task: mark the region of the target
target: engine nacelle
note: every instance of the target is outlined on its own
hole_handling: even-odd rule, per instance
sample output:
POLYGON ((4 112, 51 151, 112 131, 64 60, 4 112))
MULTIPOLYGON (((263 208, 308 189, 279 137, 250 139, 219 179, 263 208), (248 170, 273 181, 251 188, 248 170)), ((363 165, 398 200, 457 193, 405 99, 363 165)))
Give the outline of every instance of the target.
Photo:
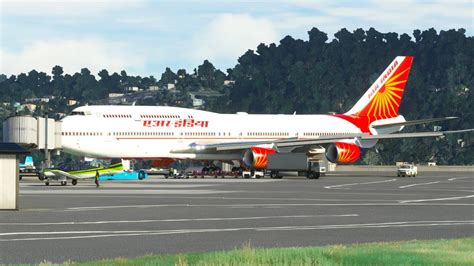
POLYGON ((270 154, 274 154, 277 152, 274 150, 269 148, 257 147, 253 147, 245 151, 243 158, 243 162, 246 167, 254 169, 263 169, 267 167, 268 161, 268 155, 270 154))
POLYGON ((326 157, 330 162, 342 164, 350 164, 355 162, 359 159, 360 155, 360 148, 356 144, 343 142, 337 142, 332 144, 327 148, 326 153, 326 157))

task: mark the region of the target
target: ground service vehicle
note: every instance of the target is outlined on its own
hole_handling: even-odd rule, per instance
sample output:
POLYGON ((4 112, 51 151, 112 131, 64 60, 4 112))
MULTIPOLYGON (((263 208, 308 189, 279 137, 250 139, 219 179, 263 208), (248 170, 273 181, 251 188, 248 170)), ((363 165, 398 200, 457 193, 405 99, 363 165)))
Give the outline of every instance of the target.
POLYGON ((270 178, 282 178, 280 172, 285 171, 295 171, 299 174, 305 174, 307 178, 312 179, 318 179, 321 175, 326 173, 326 167, 322 165, 322 162, 318 160, 310 160, 306 153, 276 153, 268 156, 268 164, 267 171, 270 171, 270 178))
POLYGON ((411 164, 404 164, 399 167, 397 171, 397 176, 400 177, 400 176, 404 177, 406 176, 411 177, 415 177, 417 174, 417 167, 411 164))
POLYGON ((252 169, 254 170, 246 170, 242 171, 242 177, 245 178, 264 178, 265 172, 262 170, 252 169))
POLYGON ((100 180, 142 180, 148 178, 148 175, 145 170, 140 170, 138 171, 124 171, 116 173, 105 174, 100 176, 99 179, 100 180))

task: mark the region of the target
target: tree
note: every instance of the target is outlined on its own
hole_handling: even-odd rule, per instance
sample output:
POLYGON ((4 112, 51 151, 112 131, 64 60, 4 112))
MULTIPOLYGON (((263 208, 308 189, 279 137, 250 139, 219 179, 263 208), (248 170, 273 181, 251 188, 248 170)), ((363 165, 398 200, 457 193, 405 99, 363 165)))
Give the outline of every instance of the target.
POLYGON ((175 84, 176 80, 177 80, 177 76, 170 68, 166 68, 165 72, 162 74, 161 78, 158 83, 160 86, 164 86, 167 84, 172 83, 170 84, 175 84))

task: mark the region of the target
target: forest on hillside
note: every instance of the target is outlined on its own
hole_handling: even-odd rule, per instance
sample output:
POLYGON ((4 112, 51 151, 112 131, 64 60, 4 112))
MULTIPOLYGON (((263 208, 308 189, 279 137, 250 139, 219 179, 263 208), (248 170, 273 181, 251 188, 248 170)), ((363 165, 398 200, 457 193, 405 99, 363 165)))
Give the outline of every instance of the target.
MULTIPOLYGON (((106 99, 109 93, 125 93, 132 87, 147 91, 155 87, 161 88, 151 95, 139 100, 136 104, 149 105, 169 105, 185 107, 192 107, 191 93, 213 92, 202 97, 206 102, 202 109, 226 113, 241 111, 252 113, 315 113, 344 112, 351 108, 396 55, 414 55, 414 60, 399 112, 408 120, 457 115, 459 119, 434 125, 407 127, 405 131, 426 131, 474 128, 474 104, 472 92, 474 81, 474 40, 472 36, 467 36, 464 28, 438 32, 434 29, 416 30, 409 34, 382 33, 372 28, 367 30, 359 29, 352 31, 342 29, 329 38, 327 34, 313 27, 308 33, 308 41, 285 36, 278 44, 262 44, 239 57, 237 65, 223 72, 206 60, 190 73, 183 69, 174 71, 169 68, 157 79, 153 75, 146 77, 128 75, 125 69, 119 73, 110 73, 104 69, 95 75, 85 68, 74 74, 64 74, 61 66, 55 66, 50 74, 33 70, 27 73, 9 76, 0 73, 0 119, 15 113, 26 113, 30 111, 14 109, 14 103, 24 103, 34 98, 50 97, 49 101, 40 105, 33 113, 40 114, 46 110, 57 113, 67 113, 78 105, 95 104, 98 99, 106 99), (70 99, 78 101, 75 105, 67 104, 70 99), (173 90, 166 89, 169 84, 173 84, 173 90)), ((473 138, 472 134, 459 134, 441 138, 429 138, 380 141, 375 148, 365 152, 359 164, 392 164, 397 161, 424 163, 433 161, 439 164, 474 164, 473 138)))

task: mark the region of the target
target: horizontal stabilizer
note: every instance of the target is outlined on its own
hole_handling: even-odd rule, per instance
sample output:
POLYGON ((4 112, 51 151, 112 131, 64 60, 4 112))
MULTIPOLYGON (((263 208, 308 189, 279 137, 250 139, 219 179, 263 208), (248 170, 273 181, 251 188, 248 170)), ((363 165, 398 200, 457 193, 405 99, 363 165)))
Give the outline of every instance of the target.
POLYGON ((378 129, 383 128, 397 126, 409 126, 414 125, 431 123, 435 122, 451 120, 456 119, 458 119, 458 117, 444 117, 442 118, 432 118, 426 119, 416 120, 401 122, 391 123, 387 124, 375 125, 371 126, 375 129, 378 129))

